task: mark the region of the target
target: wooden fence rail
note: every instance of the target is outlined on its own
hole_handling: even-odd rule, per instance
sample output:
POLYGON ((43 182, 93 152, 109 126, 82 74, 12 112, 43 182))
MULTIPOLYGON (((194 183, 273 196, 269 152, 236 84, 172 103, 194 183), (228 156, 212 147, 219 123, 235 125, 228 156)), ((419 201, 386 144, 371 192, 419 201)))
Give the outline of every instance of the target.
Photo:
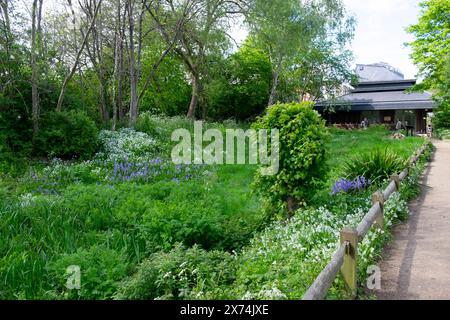
MULTIPOLYGON (((393 175, 389 184, 384 191, 374 193, 372 196, 373 205, 356 229, 349 228, 345 228, 341 231, 340 240, 341 244, 326 267, 322 271, 304 295, 302 300, 323 300, 336 277, 340 271, 343 278, 347 289, 350 295, 355 299, 357 292, 357 267, 358 243, 362 241, 374 224, 378 228, 384 229, 384 203, 389 199, 391 195, 399 190, 402 181, 407 178, 409 171, 408 167, 398 175, 393 175)), ((430 141, 428 140, 411 158, 409 162, 409 166, 415 166, 419 158, 429 146, 430 141)))

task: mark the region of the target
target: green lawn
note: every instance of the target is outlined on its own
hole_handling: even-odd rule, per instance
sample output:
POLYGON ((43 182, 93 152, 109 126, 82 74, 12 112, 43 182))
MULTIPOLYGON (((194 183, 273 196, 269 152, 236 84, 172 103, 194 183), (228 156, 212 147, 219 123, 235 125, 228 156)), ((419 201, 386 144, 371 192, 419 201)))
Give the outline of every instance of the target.
POLYGON ((330 154, 329 165, 331 169, 331 174, 330 179, 334 180, 339 177, 339 173, 342 168, 343 163, 351 157, 363 153, 372 151, 376 149, 391 149, 404 158, 409 158, 423 143, 423 139, 416 137, 407 137, 403 140, 390 139, 390 132, 381 127, 373 127, 367 130, 347 131, 336 129, 331 129, 332 136, 332 140, 330 144, 330 154))

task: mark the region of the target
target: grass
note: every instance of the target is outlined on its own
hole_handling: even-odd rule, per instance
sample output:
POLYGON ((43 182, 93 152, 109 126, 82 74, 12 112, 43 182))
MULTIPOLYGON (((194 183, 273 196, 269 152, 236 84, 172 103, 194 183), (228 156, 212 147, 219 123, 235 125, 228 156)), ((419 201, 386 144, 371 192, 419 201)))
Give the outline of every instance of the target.
MULTIPOLYGON (((61 185, 56 194, 30 193, 35 188, 25 176, 13 177, 0 174, 0 299, 70 298, 101 299, 111 299, 122 281, 135 272, 141 262, 156 254, 160 257, 165 255, 157 252, 170 252, 182 242, 187 248, 197 244, 207 250, 232 251, 247 247, 252 238, 266 227, 268 222, 262 210, 260 201, 251 192, 251 185, 256 167, 249 165, 237 166, 229 165, 205 167, 198 177, 190 181, 175 182, 168 180, 142 183, 122 182, 113 184, 102 181, 95 182, 96 176, 79 164, 74 180, 61 185), (84 270, 84 289, 79 296, 70 296, 62 284, 65 278, 65 268, 69 264, 79 264, 84 270)), ((401 141, 390 139, 387 131, 380 128, 372 128, 366 131, 345 131, 332 129, 329 164, 331 169, 326 187, 321 194, 321 201, 329 201, 329 193, 331 186, 339 177, 345 162, 353 155, 371 151, 374 147, 392 149, 404 158, 409 157, 423 142, 418 138, 407 138, 401 141)), ((245 289, 246 278, 264 276, 252 274, 251 264, 241 270, 239 276, 245 289)), ((319 265, 307 268, 320 270, 319 265)), ((300 270, 286 266, 285 270, 300 270)), ((311 279, 311 275, 299 278, 311 279)))
POLYGON ((381 150, 390 149, 403 158, 408 159, 414 152, 418 148, 422 145, 423 139, 416 137, 407 137, 403 140, 390 139, 390 132, 382 127, 372 127, 366 130, 349 131, 331 128, 332 140, 330 144, 330 156, 328 164, 331 169, 329 179, 329 186, 338 179, 344 168, 345 162, 353 156, 371 152, 377 149, 381 150))

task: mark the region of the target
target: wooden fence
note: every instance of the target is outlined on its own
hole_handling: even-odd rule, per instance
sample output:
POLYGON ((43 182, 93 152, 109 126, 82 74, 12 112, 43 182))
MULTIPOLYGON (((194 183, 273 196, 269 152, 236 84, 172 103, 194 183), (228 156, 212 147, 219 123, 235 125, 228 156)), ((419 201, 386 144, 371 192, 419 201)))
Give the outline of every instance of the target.
POLYGON ((341 273, 349 293, 354 299, 357 294, 358 282, 357 267, 358 247, 358 243, 362 241, 367 234, 369 230, 373 225, 378 228, 384 229, 384 204, 392 194, 399 190, 401 182, 409 175, 409 167, 415 166, 419 158, 429 146, 430 141, 427 141, 415 154, 409 161, 409 166, 399 175, 393 175, 389 184, 385 190, 381 192, 377 192, 372 195, 372 199, 373 205, 356 229, 345 227, 340 234, 340 246, 334 254, 330 262, 319 275, 303 297, 303 300, 321 300, 325 298, 328 291, 339 272, 341 273))

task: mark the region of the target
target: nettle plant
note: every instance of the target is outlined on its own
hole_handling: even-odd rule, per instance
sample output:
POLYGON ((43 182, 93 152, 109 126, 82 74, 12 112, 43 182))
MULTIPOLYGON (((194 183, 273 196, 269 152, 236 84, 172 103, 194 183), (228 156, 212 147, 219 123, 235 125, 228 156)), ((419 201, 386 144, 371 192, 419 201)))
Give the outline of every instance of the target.
MULTIPOLYGON (((322 187, 327 170, 326 163, 326 145, 329 139, 329 134, 325 126, 325 122, 313 108, 313 104, 308 102, 303 103, 277 104, 268 108, 266 115, 258 119, 253 126, 256 129, 278 129, 280 134, 279 141, 279 151, 280 167, 277 175, 265 176, 258 170, 255 180, 254 187, 268 202, 270 206, 279 212, 287 211, 290 217, 297 208, 307 203, 317 189, 322 187)), ((271 150, 270 144, 267 149, 271 150)))

